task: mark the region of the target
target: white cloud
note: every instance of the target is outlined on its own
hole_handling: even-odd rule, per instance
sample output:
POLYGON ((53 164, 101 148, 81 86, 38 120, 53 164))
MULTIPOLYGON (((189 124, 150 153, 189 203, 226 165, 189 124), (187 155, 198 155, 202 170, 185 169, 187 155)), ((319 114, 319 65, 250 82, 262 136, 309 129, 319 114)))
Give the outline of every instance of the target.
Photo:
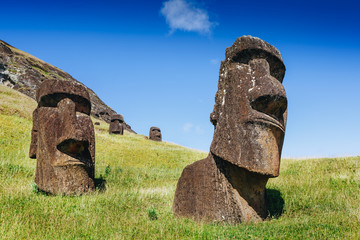
POLYGON ((183 131, 187 133, 196 133, 197 135, 201 135, 205 132, 204 131, 199 125, 195 125, 191 123, 185 123, 183 126, 183 131))
POLYGON ((218 65, 219 64, 219 60, 217 59, 212 59, 211 58, 210 63, 214 65, 218 65))
POLYGON ((195 128, 195 132, 200 135, 204 133, 204 132, 200 126, 196 126, 195 128))
POLYGON ((163 14, 166 19, 167 24, 168 24, 171 30, 170 33, 172 33, 177 30, 191 31, 200 33, 201 34, 210 34, 211 28, 214 24, 209 21, 209 17, 206 11, 195 7, 185 0, 169 0, 164 2, 161 10, 161 14, 163 14))
POLYGON ((184 123, 183 129, 185 132, 189 132, 193 126, 194 125, 190 123, 186 123, 185 125, 184 123))

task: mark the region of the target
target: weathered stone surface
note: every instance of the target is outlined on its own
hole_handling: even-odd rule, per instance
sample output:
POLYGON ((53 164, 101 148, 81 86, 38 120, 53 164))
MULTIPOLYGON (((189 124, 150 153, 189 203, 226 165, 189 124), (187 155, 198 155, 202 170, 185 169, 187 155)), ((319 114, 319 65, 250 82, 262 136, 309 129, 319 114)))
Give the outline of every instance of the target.
POLYGON ((118 134, 123 135, 124 127, 124 120, 122 115, 120 114, 114 114, 113 116, 112 114, 111 121, 109 127, 109 134, 118 134))
POLYGON ((158 141, 162 141, 162 136, 160 128, 156 127, 151 127, 149 133, 149 139, 151 140, 158 141))
POLYGON ((191 217, 197 220, 212 221, 224 221, 232 223, 260 221, 267 216, 265 193, 265 188, 268 178, 278 176, 287 115, 287 99, 282 82, 285 72, 285 68, 279 51, 274 47, 259 38, 244 36, 235 41, 232 47, 226 49, 225 60, 221 63, 218 88, 215 99, 214 109, 210 116, 210 120, 215 127, 213 139, 208 157, 185 168, 178 182, 174 200, 173 209, 174 213, 179 216, 191 217))
POLYGON ((38 90, 36 97, 38 105, 33 114, 33 121, 32 138, 30 148, 30 158, 37 158, 37 163, 35 181, 40 190, 53 194, 62 194, 69 195, 80 194, 95 190, 94 182, 95 160, 95 140, 93 124, 89 115, 91 111, 91 106, 89 94, 84 86, 75 82, 59 80, 45 80, 38 90))
MULTIPOLYGON (((77 83, 82 84, 67 73, 29 54, 17 49, 5 42, 0 40, 0 84, 3 84, 27 95, 34 99, 36 91, 44 81, 49 79, 54 80, 64 80, 77 83)), ((113 114, 116 112, 108 106, 90 89, 85 86, 89 94, 92 107, 90 114, 96 118, 101 119, 109 123, 113 114)), ((124 123, 125 129, 131 132, 135 133, 130 126, 124 123)))
POLYGON ((31 135, 31 142, 29 152, 29 157, 35 159, 36 159, 37 146, 38 136, 39 125, 38 122, 38 108, 36 108, 33 112, 33 125, 31 135))

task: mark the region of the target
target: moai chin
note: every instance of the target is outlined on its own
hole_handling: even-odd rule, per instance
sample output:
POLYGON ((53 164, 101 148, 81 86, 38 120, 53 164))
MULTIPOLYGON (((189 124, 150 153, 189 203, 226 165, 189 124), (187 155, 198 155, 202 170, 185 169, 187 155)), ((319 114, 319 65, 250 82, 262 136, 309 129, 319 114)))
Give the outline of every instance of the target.
POLYGON ((149 139, 151 140, 158 141, 162 141, 162 136, 160 128, 156 127, 151 127, 149 133, 149 139))
POLYGON ((110 124, 109 129, 109 134, 118 134, 123 135, 124 127, 124 123, 123 116, 120 114, 115 114, 113 115, 112 115, 110 124))
POLYGON ((249 36, 244 36, 237 39, 233 45, 226 49, 225 58, 220 67, 218 90, 216 94, 214 109, 210 116, 210 120, 214 126, 214 134, 208 157, 187 166, 184 170, 178 182, 173 205, 174 215, 189 217, 199 221, 223 221, 231 223, 250 222, 258 222, 267 217, 265 193, 265 187, 269 178, 278 176, 287 115, 287 98, 282 82, 286 71, 279 51, 274 47, 261 39, 249 36))
POLYGON ((30 148, 30 158, 37 158, 37 163, 35 181, 40 190, 53 194, 75 195, 89 192, 95 190, 94 182, 95 160, 95 143, 94 128, 90 116, 91 106, 89 94, 84 86, 74 82, 59 80, 45 80, 37 91, 36 97, 38 105, 33 114, 33 123, 32 136, 30 148))

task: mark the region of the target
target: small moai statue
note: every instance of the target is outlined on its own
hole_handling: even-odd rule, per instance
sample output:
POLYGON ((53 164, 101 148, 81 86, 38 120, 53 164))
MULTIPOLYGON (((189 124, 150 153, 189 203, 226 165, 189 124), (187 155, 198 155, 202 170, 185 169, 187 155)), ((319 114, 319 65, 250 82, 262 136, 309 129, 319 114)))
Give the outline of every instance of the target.
POLYGON ((90 117, 91 105, 89 94, 84 86, 78 83, 61 80, 45 80, 35 94, 38 105, 33 114, 33 124, 29 154, 30 158, 37 159, 37 163, 35 177, 35 182, 40 190, 51 194, 70 195, 77 195, 95 190, 94 180, 95 164, 95 140, 93 123, 90 117))
POLYGON ((162 140, 162 136, 160 128, 156 127, 151 127, 149 133, 149 138, 150 140, 159 141, 161 142, 162 140))
POLYGON ((267 217, 266 198, 266 184, 269 178, 277 177, 279 172, 281 153, 284 138, 287 114, 287 99, 284 87, 282 83, 285 72, 285 67, 279 51, 274 47, 261 39, 249 36, 244 36, 237 39, 232 46, 226 49, 225 60, 221 62, 218 87, 215 99, 214 109, 210 116, 210 120, 214 127, 214 134, 208 157, 187 166, 183 171, 176 188, 173 206, 174 215, 192 218, 198 221, 211 221, 226 222, 234 224, 242 222, 258 222, 267 217))
POLYGON ((112 115, 110 124, 109 129, 109 134, 118 134, 123 135, 124 129, 124 123, 123 116, 120 114, 115 114, 113 115, 112 115))

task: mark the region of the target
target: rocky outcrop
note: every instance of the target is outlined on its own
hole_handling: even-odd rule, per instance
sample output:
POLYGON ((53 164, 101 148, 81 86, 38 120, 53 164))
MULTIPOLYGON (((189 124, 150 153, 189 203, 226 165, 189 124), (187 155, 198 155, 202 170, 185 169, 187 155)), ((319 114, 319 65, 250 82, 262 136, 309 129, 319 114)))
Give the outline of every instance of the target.
MULTIPOLYGON (((73 81, 82 84, 67 73, 35 57, 12 46, 5 42, 0 40, 0 84, 5 85, 25 94, 35 100, 35 92, 44 80, 62 80, 73 81)), ((109 123, 113 114, 117 113, 108 106, 90 89, 85 86, 89 93, 92 107, 90 114, 96 118, 101 119, 109 123)), ((131 127, 125 123, 126 129, 132 132, 131 127)))

